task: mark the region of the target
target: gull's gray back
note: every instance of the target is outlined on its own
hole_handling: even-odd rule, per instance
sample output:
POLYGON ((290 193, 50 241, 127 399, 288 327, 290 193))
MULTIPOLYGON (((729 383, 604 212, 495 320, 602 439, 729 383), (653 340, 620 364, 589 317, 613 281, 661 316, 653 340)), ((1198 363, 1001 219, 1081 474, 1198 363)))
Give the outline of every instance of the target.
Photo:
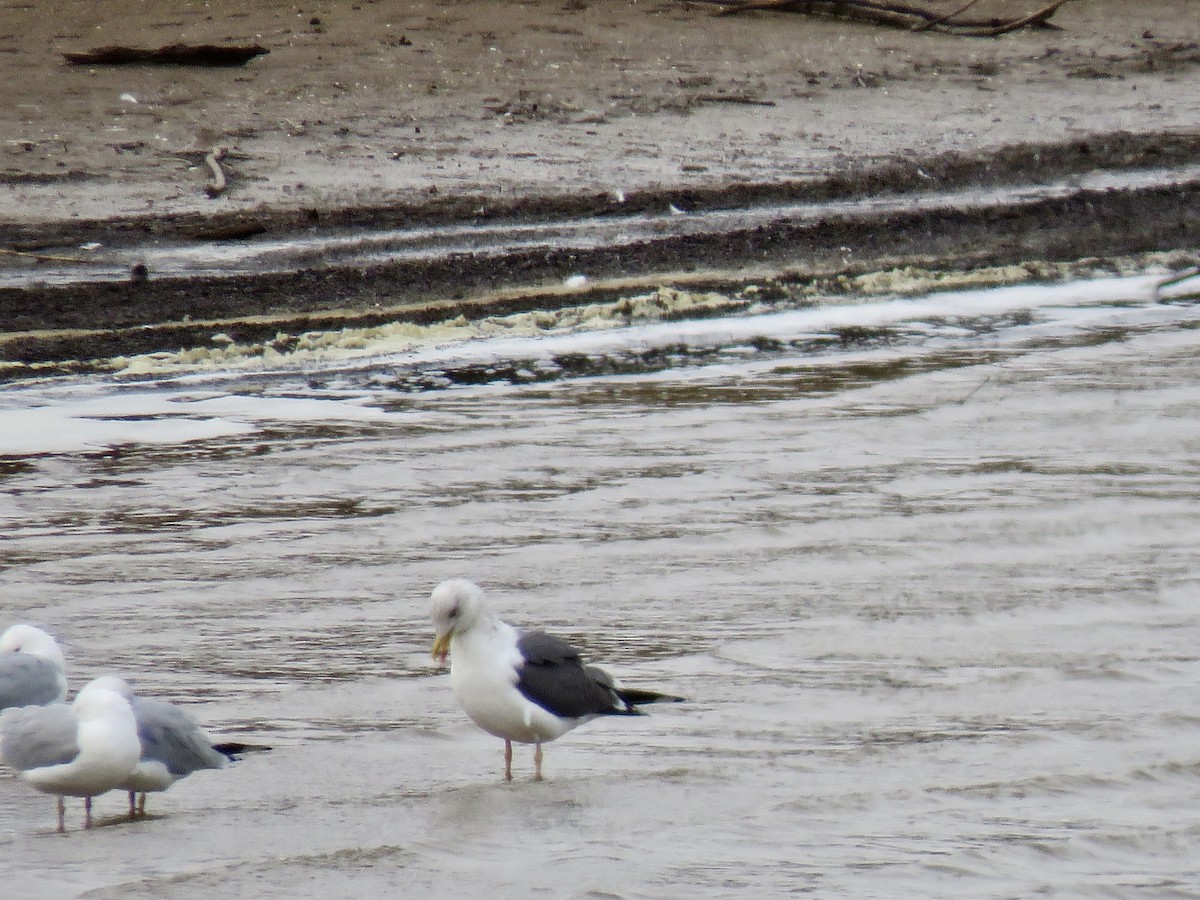
POLYGON ((32 705, 44 705, 63 699, 63 685, 58 668, 48 660, 23 652, 0 652, 0 709, 32 705))
POLYGON ((213 748, 210 741, 193 718, 183 710, 169 703, 151 698, 134 697, 132 705, 142 746, 142 759, 160 761, 175 777, 182 777, 200 769, 221 768, 226 762, 226 757, 213 748))
POLYGON ((79 755, 78 734, 78 723, 69 704, 56 703, 48 706, 31 706, 9 709, 0 714, 0 761, 16 771, 21 771, 68 763, 79 755))

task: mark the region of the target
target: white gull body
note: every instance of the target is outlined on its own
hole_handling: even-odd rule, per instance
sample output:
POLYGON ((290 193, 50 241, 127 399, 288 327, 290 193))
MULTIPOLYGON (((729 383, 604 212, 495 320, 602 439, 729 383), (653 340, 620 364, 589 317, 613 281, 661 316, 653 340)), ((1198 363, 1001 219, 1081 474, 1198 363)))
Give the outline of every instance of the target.
POLYGON ((117 692, 127 699, 134 713, 141 749, 140 757, 132 772, 115 787, 128 791, 131 817, 145 814, 146 793, 166 790, 178 780, 199 770, 223 768, 229 759, 217 749, 192 716, 178 706, 162 700, 137 696, 127 682, 115 676, 105 676, 92 683, 117 692))
POLYGON ((518 648, 519 633, 516 628, 490 615, 482 616, 471 628, 460 628, 452 640, 450 680, 453 692, 465 712, 481 728, 494 736, 522 743, 540 743, 554 740, 582 722, 558 716, 524 696, 517 688, 518 672, 525 662, 518 648))
POLYGON ((65 831, 64 796, 85 797, 85 827, 91 827, 92 798, 115 788, 133 771, 141 752, 133 710, 126 697, 92 681, 80 691, 73 703, 11 708, 0 714, 0 759, 35 789, 58 797, 58 831, 65 831))
POLYGON ((458 578, 438 584, 431 596, 431 615, 436 629, 433 655, 443 661, 450 656, 452 689, 463 710, 482 729, 505 740, 505 779, 511 780, 512 741, 535 744, 535 779, 541 780, 542 745, 601 715, 641 715, 635 704, 682 699, 659 692, 621 688, 604 670, 582 664, 578 651, 567 643, 540 631, 518 629, 499 619, 489 607, 479 586, 458 578))

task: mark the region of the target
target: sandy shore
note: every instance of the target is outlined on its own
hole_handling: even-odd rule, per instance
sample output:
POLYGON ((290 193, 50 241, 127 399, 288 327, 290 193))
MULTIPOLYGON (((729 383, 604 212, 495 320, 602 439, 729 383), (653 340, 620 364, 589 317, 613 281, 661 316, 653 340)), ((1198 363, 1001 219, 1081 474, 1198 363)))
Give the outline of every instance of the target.
MULTIPOLYGON (((1118 0, 1071 1, 1053 18, 1062 30, 1025 30, 996 39, 968 39, 773 12, 714 18, 711 6, 659 0, 624 2, 478 0, 288 4, 103 0, 60 8, 23 0, 0 0, 0 247, 27 253, 127 257, 139 246, 245 230, 283 237, 333 228, 397 228, 419 223, 521 220, 719 205, 731 207, 781 199, 870 196, 994 183, 1035 183, 1094 170, 1195 165, 1200 159, 1200 93, 1193 3, 1175 0, 1131 8, 1118 0), (115 44, 148 47, 177 43, 260 44, 270 52, 239 68, 66 65, 62 53, 115 44), (212 198, 204 153, 222 147, 230 186, 212 198)), ((43 332, 238 317, 237 304, 200 302, 182 313, 156 285, 131 299, 101 285, 83 306, 43 286, 29 284, 0 291, 0 321, 9 358, 38 359, 69 352, 43 332), (73 308, 74 316, 31 315, 31 309, 73 308), (111 316, 114 307, 133 304, 128 317, 111 316)), ((290 309, 336 314, 394 303, 541 284, 573 269, 575 257, 547 267, 515 263, 510 279, 456 278, 461 262, 373 286, 368 299, 350 290, 327 291, 328 279, 260 280, 241 294, 244 315, 271 313, 286 295, 290 309)), ((1097 248, 1103 254, 1197 247, 1191 196, 1100 209, 1099 219, 1147 216, 1164 220, 1136 239, 1097 248)), ((1036 236, 1017 239, 1008 257, 1088 255, 1090 210, 1046 207, 1020 228, 1065 227, 1079 236, 1039 255, 1036 236)), ((628 274, 675 272, 686 257, 721 269, 742 264, 719 241, 652 252, 628 274)), ((919 239, 940 227, 915 221, 909 242, 886 246, 878 257, 945 254, 919 239)), ((770 265, 803 269, 803 248, 773 247, 770 265)), ((1040 4, 994 1, 977 6, 979 14, 1014 15, 1040 4)), ((829 247, 862 240, 861 228, 830 235, 829 247)), ((29 268, 29 258, 6 255, 0 265, 29 268)))

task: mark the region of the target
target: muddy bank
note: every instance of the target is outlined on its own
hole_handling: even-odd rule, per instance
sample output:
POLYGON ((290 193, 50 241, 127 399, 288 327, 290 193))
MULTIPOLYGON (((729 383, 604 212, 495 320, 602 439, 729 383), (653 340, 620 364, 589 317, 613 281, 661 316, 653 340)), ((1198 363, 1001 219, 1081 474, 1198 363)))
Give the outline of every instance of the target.
POLYGON ((1200 102, 1191 86, 1200 61, 1187 2, 1159 3, 1133 17, 1117 0, 1067 5, 1054 18, 1061 31, 1026 31, 987 41, 893 31, 865 25, 767 13, 713 20, 709 8, 664 0, 615 4, 512 2, 323 3, 312 7, 241 4, 237 10, 161 1, 102 0, 50 16, 35 4, 8 3, 0 36, 0 126, 8 135, 0 165, 0 354, 10 375, 30 364, 205 346, 217 333, 234 340, 280 339, 306 330, 567 305, 661 284, 715 285, 731 291, 768 278, 782 290, 807 290, 819 279, 912 263, 938 269, 1196 250, 1200 102), (199 72, 182 67, 66 67, 62 54, 108 43, 155 46, 186 40, 218 44, 257 42, 270 52, 238 69, 199 72), (224 148, 230 187, 215 198, 205 193, 204 151, 224 148), (358 235, 365 245, 386 234, 403 252, 345 251, 358 235), (33 98, 20 87, 31 82, 49 86, 33 98))
MULTIPOLYGON (((106 249, 127 249, 154 242, 222 241, 310 234, 321 229, 360 229, 379 230, 491 221, 520 223, 589 216, 655 214, 671 207, 689 211, 787 203, 844 200, 873 195, 920 194, 965 188, 1044 183, 1096 171, 1127 171, 1150 168, 1181 168, 1200 163, 1200 130, 1145 134, 1132 132, 1098 133, 1059 143, 1026 143, 974 151, 954 150, 921 158, 910 154, 846 167, 819 178, 699 185, 677 184, 627 191, 549 193, 519 198, 497 198, 480 194, 399 198, 377 205, 287 207, 265 205, 252 210, 208 209, 165 216, 150 214, 116 216, 94 221, 74 219, 45 222, 0 221, 0 245, 31 255, 70 252, 82 243, 103 242, 106 249)), ((2 262, 10 269, 21 263, 10 258, 2 262)))
MULTIPOLYGON (((1194 129, 1200 113, 1193 80, 1200 61, 1191 2, 1176 0, 1144 5, 1133 14, 1121 0, 1069 3, 1054 16, 1059 31, 1026 30, 994 40, 964 39, 774 12, 714 19, 711 6, 667 0, 617 2, 497 0, 212 4, 179 0, 105 0, 64 6, 3 0, 0 24, 0 207, 8 224, 84 223, 137 216, 164 219, 281 210, 337 215, 339 210, 456 205, 468 199, 489 207, 551 196, 698 190, 825 178, 896 158, 978 153, 1026 143, 1057 144, 1120 131, 1148 134, 1194 129), (269 53, 229 70, 160 66, 69 66, 63 54, 112 44, 152 47, 178 43, 259 44, 269 53), (230 188, 216 199, 207 195, 203 154, 215 145, 226 148, 230 188)), ((981 0, 972 13, 1009 16, 1034 3, 981 0)), ((959 2, 930 3, 951 12, 959 2)))
MULTIPOLYGON (((609 198, 586 197, 477 213, 469 221, 490 223, 499 235, 526 222, 570 221, 575 229, 606 229, 609 218, 674 206, 681 214, 653 223, 660 236, 596 246, 498 243, 474 251, 423 254, 372 264, 360 258, 315 260, 284 271, 256 271, 253 259, 236 273, 135 278, 122 273, 52 285, 33 283, 0 291, 3 353, 18 366, 61 360, 101 358, 210 345, 214 335, 241 343, 272 341, 281 349, 299 332, 405 321, 423 323, 593 302, 651 286, 669 284, 733 291, 768 280, 778 292, 804 292, 842 276, 907 264, 945 270, 1087 259, 1094 268, 1106 258, 1177 250, 1183 263, 1200 247, 1200 180, 1193 168, 1200 159, 1200 137, 1184 134, 1143 139, 1124 134, 1055 146, 1021 147, 969 159, 957 154, 924 160, 905 160, 807 185, 758 185, 740 189, 625 198, 633 213, 609 198), (1086 178, 1108 171, 1115 185, 1154 172, 1147 186, 1088 188, 1086 178), (687 234, 687 226, 710 210, 726 211, 719 227, 687 234), (754 210, 767 212, 767 220, 741 221, 754 210)), ((172 222, 178 233, 166 233, 159 219, 111 223, 108 244, 136 253, 139 240, 195 246, 191 222, 172 222)), ((306 236, 395 228, 408 217, 390 209, 346 211, 303 229, 306 236)), ((452 224, 458 209, 448 204, 409 212, 426 216, 422 226, 452 224)), ((285 215, 256 219, 266 235, 295 233, 298 222, 285 215)), ((237 221, 207 222, 210 228, 232 228, 237 221)))

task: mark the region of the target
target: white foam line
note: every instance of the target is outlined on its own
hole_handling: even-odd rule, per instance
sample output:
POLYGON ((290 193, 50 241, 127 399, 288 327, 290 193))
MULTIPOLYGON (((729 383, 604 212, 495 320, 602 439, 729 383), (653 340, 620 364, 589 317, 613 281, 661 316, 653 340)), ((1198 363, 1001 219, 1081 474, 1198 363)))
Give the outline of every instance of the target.
MULTIPOLYGON (((609 355, 626 350, 642 350, 683 343, 697 347, 736 345, 761 337, 787 341, 849 327, 881 327, 899 322, 965 318, 1038 308, 1102 306, 1117 301, 1151 302, 1158 276, 1143 275, 1049 284, 1044 283, 943 292, 916 298, 890 298, 850 304, 832 303, 818 307, 748 316, 659 322, 629 326, 615 320, 606 322, 604 327, 511 336, 432 339, 426 344, 397 351, 382 348, 341 358, 325 356, 317 360, 285 362, 268 368, 253 369, 256 376, 288 375, 303 371, 331 374, 357 372, 382 366, 435 368, 468 364, 483 365, 495 362, 546 359, 563 354, 609 355)), ((168 380, 177 385, 211 383, 243 377, 247 369, 235 366, 228 369, 174 374, 168 380)))
POLYGON ((646 348, 681 343, 693 346, 735 343, 760 337, 787 339, 822 334, 845 327, 879 327, 905 321, 994 315, 1019 310, 1061 306, 1077 306, 1126 300, 1149 302, 1157 277, 1135 276, 1058 284, 1039 284, 941 293, 917 299, 899 299, 851 305, 832 305, 736 318, 686 320, 599 331, 489 339, 439 345, 384 357, 387 362, 411 364, 482 362, 572 353, 601 355, 632 348, 646 348))

